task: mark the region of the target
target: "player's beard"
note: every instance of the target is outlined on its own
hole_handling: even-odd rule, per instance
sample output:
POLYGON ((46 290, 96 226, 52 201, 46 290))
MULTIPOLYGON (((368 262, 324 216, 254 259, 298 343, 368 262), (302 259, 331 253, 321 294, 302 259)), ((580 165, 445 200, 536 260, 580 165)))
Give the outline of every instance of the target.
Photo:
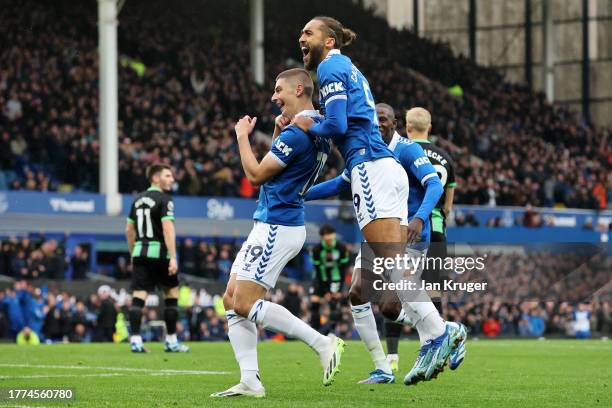
POLYGON ((323 44, 317 46, 311 47, 308 54, 309 59, 305 62, 304 66, 306 70, 311 71, 315 70, 321 62, 323 58, 323 51, 324 49, 323 44))

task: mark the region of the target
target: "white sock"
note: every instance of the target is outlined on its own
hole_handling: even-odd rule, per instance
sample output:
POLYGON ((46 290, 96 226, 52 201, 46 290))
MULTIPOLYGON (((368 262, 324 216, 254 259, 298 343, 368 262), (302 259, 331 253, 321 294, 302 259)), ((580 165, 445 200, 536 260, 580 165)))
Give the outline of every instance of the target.
MULTIPOLYGON (((414 291, 410 290, 397 290, 396 292, 402 304, 402 308, 412 325, 417 328, 421 344, 422 344, 443 334, 446 329, 444 322, 425 290, 414 291)), ((392 282, 398 282, 404 275, 403 271, 397 270, 392 271, 392 282)), ((420 287, 420 278, 415 276, 410 279, 420 287)))
MULTIPOLYGON (((431 311, 416 323, 416 327, 422 344, 429 340, 432 340, 440 336, 445 333, 446 327, 444 321, 435 307, 430 301, 427 306, 431 305, 431 311)), ((416 304, 420 304, 423 302, 419 302, 416 304)))
POLYGON ((258 390, 263 387, 258 374, 257 345, 257 329, 255 324, 239 315, 235 314, 233 310, 229 310, 225 313, 228 319, 228 335, 237 361, 240 367, 241 376, 240 382, 244 384, 253 390, 258 390))
POLYGON ((426 342, 429 337, 426 336, 422 329, 420 331, 417 326, 414 322, 417 321, 417 323, 420 319, 418 315, 410 306, 413 302, 409 302, 403 305, 399 316, 395 321, 396 323, 404 325, 408 325, 416 329, 417 334, 418 332, 420 344, 422 345, 426 342))
POLYGON ((177 338, 176 334, 170 334, 172 335, 167 334, 165 338, 166 342, 172 343, 176 343, 178 341, 177 338))
POLYGON ((378 333, 375 320, 370 302, 362 305, 351 306, 351 310, 355 325, 360 337, 365 344, 377 369, 379 369, 387 373, 391 373, 391 369, 390 365, 387 361, 378 333))
POLYGON ((130 342, 133 343, 142 344, 143 342, 141 335, 132 335, 130 338, 130 342))
POLYGON ((320 334, 303 321, 295 316, 282 306, 271 302, 260 299, 253 306, 248 316, 251 321, 262 325, 264 328, 283 333, 288 336, 296 338, 304 342, 320 354, 329 346, 331 340, 327 337, 320 334))

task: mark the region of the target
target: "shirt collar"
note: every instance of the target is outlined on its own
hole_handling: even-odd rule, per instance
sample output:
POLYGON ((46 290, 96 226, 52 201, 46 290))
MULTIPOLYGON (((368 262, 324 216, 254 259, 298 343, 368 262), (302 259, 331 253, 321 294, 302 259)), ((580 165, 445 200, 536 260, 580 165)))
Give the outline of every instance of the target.
POLYGON ((322 115, 316 110, 304 110, 295 115, 296 117, 300 116, 313 117, 318 117, 322 115))
POLYGON ((328 56, 334 55, 336 54, 340 55, 341 53, 340 49, 333 49, 328 52, 328 56))
POLYGON ((151 187, 146 190, 149 191, 154 191, 161 192, 161 189, 157 188, 158 187, 151 186, 151 187))
POLYGON ((402 136, 397 132, 394 132, 394 134, 388 146, 391 151, 394 151, 402 136))

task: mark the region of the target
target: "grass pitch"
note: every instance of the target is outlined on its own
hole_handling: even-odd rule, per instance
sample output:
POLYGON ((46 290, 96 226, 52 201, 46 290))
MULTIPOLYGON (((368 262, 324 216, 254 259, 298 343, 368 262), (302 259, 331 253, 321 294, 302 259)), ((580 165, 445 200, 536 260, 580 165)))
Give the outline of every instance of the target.
POLYGON ((127 344, 73 344, 32 347, 0 345, 0 388, 5 396, 7 388, 72 388, 75 393, 74 401, 18 401, 0 400, 0 406, 13 407, 198 407, 386 407, 612 407, 612 342, 561 340, 536 341, 526 340, 469 341, 466 361, 456 372, 447 369, 435 380, 408 387, 401 381, 416 357, 417 345, 414 341, 401 342, 399 373, 396 384, 371 386, 357 385, 357 381, 366 377, 373 366, 363 344, 348 341, 340 372, 333 386, 325 387, 321 384, 322 372, 317 358, 311 350, 299 342, 266 342, 259 345, 260 370, 268 394, 265 399, 257 400, 248 398, 210 399, 210 393, 224 389, 238 382, 239 372, 229 343, 193 343, 188 354, 166 354, 161 344, 149 344, 152 354, 131 354, 127 344))

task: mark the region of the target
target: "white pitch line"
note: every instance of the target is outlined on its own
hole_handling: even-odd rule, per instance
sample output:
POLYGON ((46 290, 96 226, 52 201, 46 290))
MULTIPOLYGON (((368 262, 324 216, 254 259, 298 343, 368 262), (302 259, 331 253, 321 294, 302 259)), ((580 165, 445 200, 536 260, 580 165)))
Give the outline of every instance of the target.
POLYGON ((48 375, 27 375, 19 376, 21 375, 11 376, 0 376, 0 379, 32 379, 47 378, 84 377, 112 377, 123 376, 121 377, 129 376, 128 374, 120 373, 100 373, 96 374, 86 374, 82 375, 72 374, 48 375))
MULTIPOLYGON (((70 374, 48 375, 32 375, 0 376, 0 379, 29 379, 54 378, 93 377, 128 377, 133 375, 126 373, 99 373, 95 374, 70 374)), ((161 372, 157 373, 147 373, 144 375, 153 376, 163 376, 186 375, 191 375, 193 374, 177 373, 166 373, 161 372)))
POLYGON ((140 368, 118 367, 91 366, 77 365, 47 365, 25 364, 19 364, 1 363, 0 367, 21 368, 37 368, 60 369, 80 369, 95 370, 118 371, 134 372, 153 373, 161 373, 161 375, 167 374, 202 375, 222 375, 231 374, 230 372, 222 371, 194 370, 156 369, 140 368))

